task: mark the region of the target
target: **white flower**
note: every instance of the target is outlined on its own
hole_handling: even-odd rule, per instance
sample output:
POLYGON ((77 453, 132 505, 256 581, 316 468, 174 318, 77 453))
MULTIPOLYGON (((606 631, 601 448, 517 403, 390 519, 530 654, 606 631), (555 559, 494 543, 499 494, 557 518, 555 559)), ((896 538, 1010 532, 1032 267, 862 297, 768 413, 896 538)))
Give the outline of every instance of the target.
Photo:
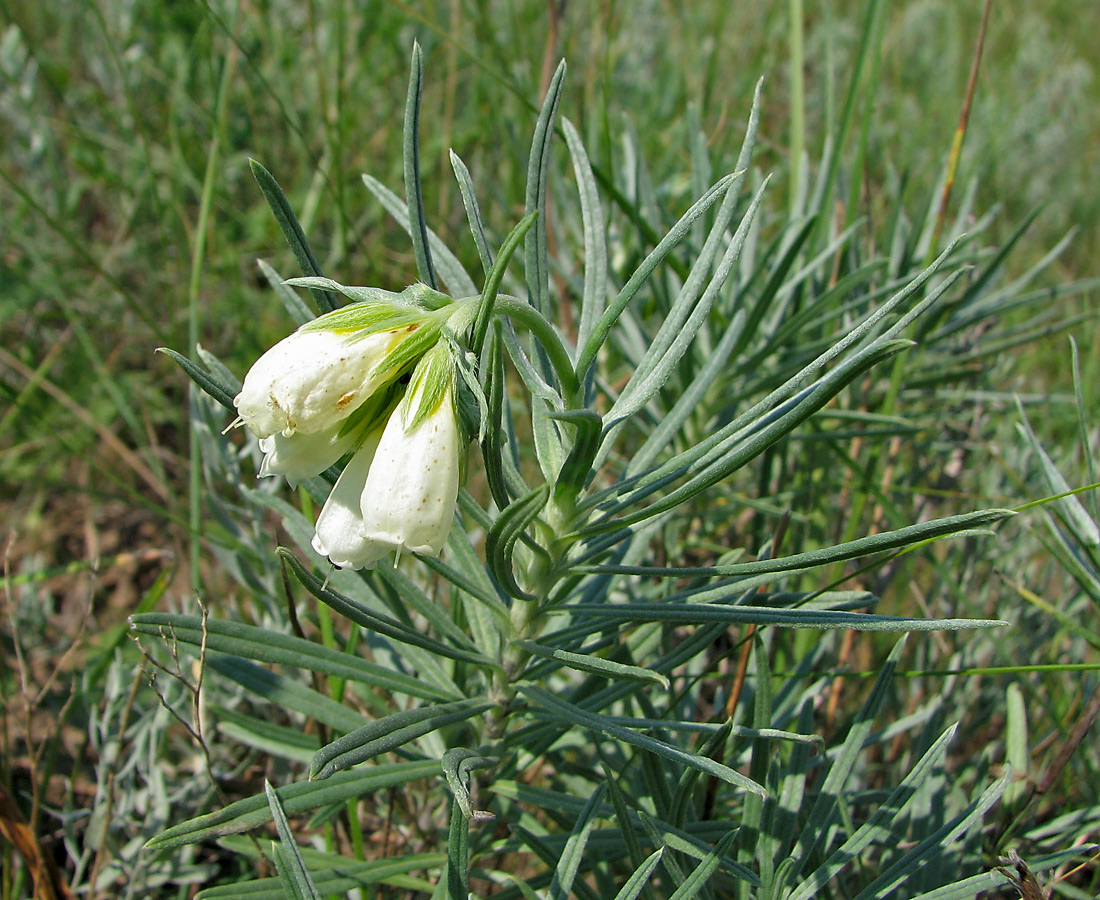
POLYGON ((247 374, 241 391, 234 400, 242 422, 258 437, 267 438, 281 433, 285 437, 324 431, 348 417, 392 375, 380 369, 379 365, 404 335, 393 332, 380 332, 363 336, 350 332, 321 329, 301 329, 273 346, 252 367, 247 374))
POLYGON ((260 477, 283 475, 292 487, 302 480, 318 475, 334 464, 355 446, 357 431, 353 429, 341 435, 342 421, 328 428, 308 434, 296 433, 290 438, 278 433, 259 439, 259 447, 264 454, 259 473, 260 477))
POLYGON ((430 352, 416 369, 406 399, 392 412, 384 428, 371 434, 340 476, 317 521, 313 547, 337 566, 358 568, 370 565, 394 551, 438 556, 444 546, 452 524, 459 488, 463 440, 454 405, 454 364, 446 347, 441 352, 430 352))

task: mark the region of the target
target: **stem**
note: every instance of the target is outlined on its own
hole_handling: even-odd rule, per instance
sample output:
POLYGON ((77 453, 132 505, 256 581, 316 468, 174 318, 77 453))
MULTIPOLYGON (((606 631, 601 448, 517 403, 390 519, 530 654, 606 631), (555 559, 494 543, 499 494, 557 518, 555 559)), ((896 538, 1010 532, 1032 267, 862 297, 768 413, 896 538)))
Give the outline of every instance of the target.
MULTIPOLYGON (((209 149, 196 228, 188 293, 188 352, 192 361, 198 362, 197 349, 199 338, 199 301, 212 203, 215 172, 219 160, 221 139, 225 130, 229 87, 236 69, 237 46, 235 40, 227 52, 217 99, 214 131, 209 149)), ((202 489, 199 433, 194 420, 195 413, 193 409, 189 441, 190 476, 189 483, 189 531, 190 535, 189 558, 192 589, 198 592, 201 588, 201 574, 200 570, 202 489)), ((232 31, 236 32, 238 22, 239 2, 233 6, 232 31)), ((191 394, 193 399, 197 389, 192 385, 191 394)))
POLYGON ((973 58, 963 105, 952 143, 942 196, 932 239, 929 245, 926 259, 930 261, 934 256, 945 224, 947 209, 955 182, 964 139, 967 130, 970 111, 975 92, 988 21, 990 16, 992 0, 986 0, 981 21, 975 54, 973 58))

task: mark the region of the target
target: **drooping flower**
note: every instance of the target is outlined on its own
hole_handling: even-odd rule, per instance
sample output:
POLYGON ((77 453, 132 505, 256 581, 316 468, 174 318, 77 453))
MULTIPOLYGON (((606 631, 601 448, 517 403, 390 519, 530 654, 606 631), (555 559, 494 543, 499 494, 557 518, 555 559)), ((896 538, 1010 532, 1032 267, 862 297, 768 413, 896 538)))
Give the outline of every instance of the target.
POLYGON ((394 551, 438 556, 445 544, 454 516, 466 443, 455 407, 456 382, 454 361, 445 342, 440 342, 418 363, 404 399, 390 415, 383 428, 370 434, 343 472, 318 518, 313 547, 336 565, 357 568, 370 565, 394 551))
POLYGON ((265 352, 246 375, 242 389, 234 401, 243 423, 261 439, 280 434, 288 438, 297 434, 312 434, 329 429, 353 413, 386 379, 379 365, 401 340, 401 333, 383 331, 365 335, 322 329, 310 330, 300 329, 265 352))

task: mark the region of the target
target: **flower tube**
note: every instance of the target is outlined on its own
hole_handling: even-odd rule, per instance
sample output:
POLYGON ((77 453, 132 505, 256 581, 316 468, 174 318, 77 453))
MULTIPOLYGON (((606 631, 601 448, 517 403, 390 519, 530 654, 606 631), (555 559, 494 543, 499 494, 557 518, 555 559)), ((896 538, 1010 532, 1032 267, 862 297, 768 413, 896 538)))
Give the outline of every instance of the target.
POLYGON ((368 439, 346 468, 319 517, 313 547, 337 566, 366 567, 393 551, 438 556, 444 546, 452 524, 460 483, 465 440, 455 409, 456 384, 453 357, 442 341, 418 364, 403 402, 392 412, 380 433, 368 439), (352 502, 358 489, 358 504, 352 502))

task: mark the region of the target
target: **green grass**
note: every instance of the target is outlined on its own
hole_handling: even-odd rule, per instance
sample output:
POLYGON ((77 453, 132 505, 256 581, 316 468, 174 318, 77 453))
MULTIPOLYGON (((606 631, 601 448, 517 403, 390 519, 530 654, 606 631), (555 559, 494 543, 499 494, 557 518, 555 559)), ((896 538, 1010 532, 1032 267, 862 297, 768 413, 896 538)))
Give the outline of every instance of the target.
MULTIPOLYGON (((402 119, 412 37, 426 50, 420 163, 429 221, 472 273, 480 270, 446 152, 453 147, 470 168, 493 247, 521 217, 531 126, 556 59, 570 63, 560 109, 577 126, 601 182, 601 201, 613 227, 612 268, 620 274, 707 184, 734 167, 757 78, 765 78, 759 142, 746 194, 774 172, 751 260, 779 289, 791 273, 771 246, 795 202, 791 147, 802 142, 811 189, 821 175, 824 137, 837 133, 870 2, 804 3, 804 83, 800 100, 788 67, 793 39, 787 4, 574 3, 552 24, 546 4, 333 2, 142 4, 5 2, 0 5, 0 216, 5 234, 0 262, 0 485, 11 534, 0 677, 6 704, 0 782, 55 850, 74 885, 102 876, 101 897, 126 880, 138 895, 174 896, 176 882, 249 873, 240 857, 138 853, 137 845, 157 829, 255 791, 254 764, 279 784, 291 767, 210 742, 223 796, 194 772, 195 744, 134 672, 138 651, 111 629, 139 607, 194 611, 194 587, 218 618, 285 622, 284 587, 271 557, 273 518, 221 481, 196 516, 198 446, 211 473, 240 472, 213 413, 188 446, 188 393, 182 375, 152 348, 202 343, 238 376, 292 325, 254 261, 262 257, 286 278, 299 273, 247 165, 257 158, 285 188, 325 272, 344 283, 400 289, 417 276, 412 243, 361 184, 364 171, 400 190, 402 119), (646 167, 639 197, 616 205, 607 188, 630 189, 629 153, 646 167), (19 646, 24 656, 41 719, 22 719, 19 646), (110 786, 102 765, 117 743, 131 766, 110 786), (79 813, 58 827, 45 807, 79 813)), ((1097 480, 1084 464, 1064 337, 1038 338, 978 360, 952 383, 943 374, 981 340, 952 341, 929 334, 906 363, 906 389, 886 378, 846 395, 844 414, 910 417, 900 443, 841 434, 851 418, 822 419, 670 522, 665 551, 705 566, 738 546, 753 554, 776 532, 779 512, 791 508, 787 553, 981 506, 1014 506, 1055 491, 1013 424, 1020 420, 1008 392, 1022 390, 1037 437, 1074 487, 1097 480)), ((972 537, 864 576, 889 612, 1004 617, 1019 625, 998 639, 912 638, 890 702, 893 713, 927 716, 914 746, 927 747, 949 722, 963 722, 949 756, 961 791, 976 793, 1012 754, 1049 790, 1029 806, 1022 782, 983 832, 987 859, 1009 838, 1046 853, 1095 836, 1100 760, 1088 738, 1070 746, 1096 678, 1056 667, 1097 661, 1096 593, 1079 536, 1034 514, 994 542, 972 537), (1008 699, 1011 685, 1022 692, 1027 728, 1008 699), (1002 671, 1034 663, 1055 671, 1002 671), (1059 771, 1059 748, 1074 750, 1059 771)), ((1100 86, 1091 39, 1100 26, 1096 4, 1050 0, 1017 15, 994 7, 950 219, 972 195, 973 221, 997 204, 978 247, 1000 247, 1035 208, 1042 208, 991 283, 991 291, 1028 271, 1075 225, 1075 239, 1032 285, 1050 288, 1095 276, 1100 203, 1094 190, 1100 86)), ((836 171, 836 199, 821 221, 863 225, 849 252, 836 255, 838 277, 889 252, 895 237, 918 234, 947 159, 977 38, 980 4, 917 1, 881 5, 836 171)), ((768 663, 778 677, 813 659, 814 690, 828 747, 838 746, 868 693, 863 682, 840 672, 878 673, 890 646, 874 636, 841 638, 799 631, 770 645, 768 663)), ((801 347, 754 344, 684 427, 695 437, 800 361, 801 347)), ((550 216, 558 284, 579 281, 579 220, 569 159, 558 140, 550 216)), ((1051 320, 1028 322, 1044 305, 1000 315, 993 333, 1038 334, 1091 309, 1095 287, 1055 299, 1051 320)), ((1094 408, 1100 334, 1093 318, 1077 324, 1085 410, 1094 408)), ((0 899, 27 893, 30 872, 7 844, 0 853, 0 899)), ((875 763, 896 782, 919 753, 883 737, 875 763)), ((702 662, 693 677, 725 684, 749 643, 702 662)), ((655 288, 639 327, 657 329, 676 285, 671 274, 655 288)), ((405 808, 392 796, 355 814, 381 834, 405 808)), ((357 639, 339 623, 308 617, 304 628, 332 645, 357 639)), ((207 690, 228 709, 251 712, 250 701, 212 678, 207 690)), ((693 370, 688 365, 643 417, 667 412, 693 370)), ((189 691, 163 675, 158 688, 188 721, 189 691)), ((606 374, 625 378, 639 350, 624 339, 606 374)), ((401 834, 412 850, 434 851, 433 836, 412 829, 401 834)), ((861 773, 859 800, 875 800, 876 772, 861 773)), ((317 825, 335 852, 346 825, 317 825)), ((550 817, 568 833, 579 813, 569 808, 550 817)), ((853 570, 834 565, 828 580, 847 588, 853 570)), ((725 310, 707 326, 717 344, 725 310)), ((816 329, 821 341, 835 333, 835 319, 816 329)), ((924 820, 943 814, 929 796, 924 820)), ((1095 887, 1095 865, 1078 883, 1095 887)), ((763 275, 751 296, 768 295, 763 275)))

